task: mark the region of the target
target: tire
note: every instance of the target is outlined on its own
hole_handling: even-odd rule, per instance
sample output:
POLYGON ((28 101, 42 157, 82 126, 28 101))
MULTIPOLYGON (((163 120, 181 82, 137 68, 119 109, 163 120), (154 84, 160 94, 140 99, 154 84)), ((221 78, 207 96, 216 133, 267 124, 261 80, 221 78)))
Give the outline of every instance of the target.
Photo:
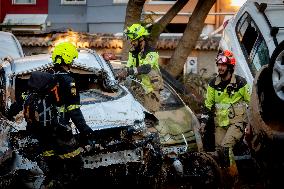
POLYGON ((261 108, 261 112, 260 113, 262 117, 264 122, 269 125, 271 122, 280 121, 284 120, 283 116, 279 110, 280 108, 274 108, 277 107, 284 107, 284 40, 278 46, 273 53, 271 57, 269 66, 261 71, 258 78, 255 86, 259 101, 259 104, 261 108))
POLYGON ((272 83, 274 91, 276 95, 280 100, 284 101, 284 41, 282 41, 277 47, 274 51, 271 58, 270 62, 270 66, 272 70, 272 83))

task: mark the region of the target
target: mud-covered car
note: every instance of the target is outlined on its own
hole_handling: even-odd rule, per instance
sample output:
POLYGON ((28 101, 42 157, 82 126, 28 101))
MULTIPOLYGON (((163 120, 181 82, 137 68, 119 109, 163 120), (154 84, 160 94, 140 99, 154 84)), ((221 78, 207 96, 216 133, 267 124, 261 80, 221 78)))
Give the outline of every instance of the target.
MULTIPOLYGON (((213 158, 204 152, 201 135, 198 133, 199 123, 197 116, 192 110, 189 105, 186 104, 181 97, 179 92, 183 92, 182 85, 161 68, 161 72, 163 79, 163 89, 161 92, 161 105, 159 110, 155 114, 159 121, 157 125, 153 128, 159 135, 161 146, 163 153, 163 165, 166 166, 167 173, 167 184, 173 184, 172 187, 179 188, 203 187, 215 188, 220 182, 220 171, 217 164, 213 158), (181 178, 177 178, 176 175, 181 176, 181 178)), ((115 60, 110 61, 113 68, 114 72, 119 72, 120 69, 124 69, 126 64, 123 62, 114 58, 115 60)), ((131 89, 130 85, 133 80, 131 77, 127 77, 126 81, 122 81, 121 84, 126 86, 131 89)), ((133 81, 138 85, 137 80, 133 81)))
MULTIPOLYGON (((16 164, 14 151, 13 150, 9 142, 9 134, 10 126, 2 115, 0 115, 0 171, 0 188, 5 188, 11 186, 12 182, 16 181, 15 180, 16 172, 16 168, 15 164, 16 164)), ((12 33, 0 31, 0 63, 6 60, 13 61, 13 59, 17 59, 25 56, 24 55, 21 45, 15 36, 12 33)), ((2 76, 0 82, 1 86, 2 85, 4 81, 2 76)), ((0 98, 3 98, 3 93, 1 93, 0 98)))
MULTIPOLYGON (((97 52, 87 49, 79 50, 79 57, 75 61, 71 69, 78 86, 81 100, 81 110, 85 118, 87 124, 92 128, 94 137, 93 148, 90 152, 84 154, 84 169, 92 171, 99 168, 113 169, 107 173, 102 173, 111 175, 118 167, 121 175, 132 174, 138 174, 145 179, 144 175, 153 177, 158 172, 162 156, 159 144, 159 139, 157 134, 146 130, 157 123, 157 118, 146 110, 141 104, 136 101, 126 87, 119 85, 115 79, 111 68, 97 52), (122 172, 121 166, 125 167, 122 172), (136 171, 133 167, 137 167, 136 171)), ((27 56, 21 59, 16 59, 12 61, 7 60, 2 63, 1 68, 1 96, 0 103, 2 114, 5 115, 11 104, 20 99, 21 95, 27 90, 27 82, 32 71, 38 70, 43 71, 48 69, 53 65, 49 54, 43 54, 41 55, 27 56)), ((36 156, 32 151, 35 140, 29 140, 26 135, 25 129, 26 123, 20 114, 16 115, 13 124, 12 135, 16 137, 16 142, 17 150, 29 159, 34 160, 36 156)), ((74 126, 74 134, 78 133, 74 126)))
MULTIPOLYGON (((155 115, 147 111, 133 96, 127 87, 116 81, 112 66, 93 50, 87 49, 79 49, 79 58, 74 61, 71 69, 79 89, 81 104, 81 109, 87 124, 92 128, 94 137, 91 151, 83 153, 84 169, 83 182, 91 184, 118 184, 123 181, 127 185, 136 184, 141 185, 147 184, 155 188, 169 183, 172 178, 173 183, 181 185, 198 185, 206 183, 217 185, 218 169, 214 160, 205 154, 197 152, 203 148, 199 144, 200 137, 195 131, 199 124, 195 115, 188 106, 186 106, 175 90, 166 81, 162 93, 162 107, 155 115), (180 182, 182 177, 185 182, 180 182)), ((0 103, 2 114, 6 114, 12 103, 18 100, 27 89, 27 83, 32 71, 41 71, 48 70, 53 65, 49 54, 44 54, 25 57, 12 61, 6 60, 2 65, 0 78, 2 78, 0 103)), ((16 116, 11 128, 12 142, 19 153, 32 162, 36 162, 36 153, 37 141, 26 134, 25 129, 26 123, 21 113, 16 116)), ((74 128, 73 132, 75 136, 79 132, 74 128)))

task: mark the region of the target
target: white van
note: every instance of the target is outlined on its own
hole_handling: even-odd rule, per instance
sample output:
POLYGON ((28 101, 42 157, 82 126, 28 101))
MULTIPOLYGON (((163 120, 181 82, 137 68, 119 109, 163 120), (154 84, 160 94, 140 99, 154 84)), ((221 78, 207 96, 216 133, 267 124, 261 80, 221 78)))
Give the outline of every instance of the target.
POLYGON ((220 42, 220 49, 229 49, 234 52, 237 60, 236 73, 246 78, 248 82, 252 86, 256 73, 260 71, 261 67, 268 64, 273 67, 273 85, 277 95, 280 99, 284 100, 284 77, 284 69, 281 69, 281 54, 275 54, 283 47, 284 33, 284 5, 283 1, 277 0, 263 1, 265 0, 248 0, 240 9, 236 15, 228 21, 228 23, 224 29, 222 38, 220 42))
POLYGON ((234 53, 237 62, 236 67, 236 74, 243 76, 252 87, 251 101, 249 105, 248 117, 250 126, 248 143, 254 153, 252 153, 259 164, 265 165, 262 170, 267 177, 265 180, 269 183, 269 188, 274 188, 272 185, 282 180, 277 175, 280 171, 282 179, 284 175, 283 169, 284 161, 284 154, 282 151, 284 144, 284 118, 283 114, 284 100, 284 7, 284 2, 279 0, 247 0, 234 17, 230 19, 224 29, 222 37, 219 46, 220 49, 229 49, 234 53))

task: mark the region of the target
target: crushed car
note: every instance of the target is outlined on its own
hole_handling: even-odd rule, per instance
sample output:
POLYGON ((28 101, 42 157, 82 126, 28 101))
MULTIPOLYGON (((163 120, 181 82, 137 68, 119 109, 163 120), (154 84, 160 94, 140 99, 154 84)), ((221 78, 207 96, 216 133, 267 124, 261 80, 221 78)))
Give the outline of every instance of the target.
MULTIPOLYGON (((204 152, 204 149, 201 136, 198 131, 199 123, 197 116, 192 110, 189 105, 186 104, 181 97, 179 92, 182 92, 182 85, 161 68, 161 72, 163 79, 163 89, 161 92, 161 105, 159 110, 154 115, 158 118, 159 122, 154 128, 154 129, 159 135, 163 156, 163 164, 166 168, 167 176, 166 176, 168 184, 174 184, 174 187, 181 187, 188 188, 196 186, 204 186, 213 188, 220 184, 221 176, 220 170, 215 160, 210 156, 204 152), (177 177, 179 178, 177 182, 177 177)), ((119 60, 114 57, 110 62, 113 68, 114 72, 119 72, 120 69, 124 69, 127 63, 119 60)), ((127 80, 120 83, 126 86, 132 92, 130 85, 131 81, 133 78, 130 76, 125 79, 127 80)))
MULTIPOLYGON (((132 163, 137 164, 139 171, 143 171, 147 174, 153 166, 149 167, 149 165, 159 165, 161 161, 156 157, 161 157, 159 149, 159 140, 157 134, 146 131, 148 127, 152 127, 158 120, 135 100, 125 87, 119 85, 115 79, 111 69, 99 55, 90 49, 80 50, 79 59, 76 59, 71 69, 74 74, 75 79, 79 86, 81 102, 81 109, 87 124, 93 129, 95 137, 94 142, 95 146, 92 152, 86 153, 84 157, 84 168, 92 170, 101 167, 108 167, 122 164, 127 166, 132 163), (155 156, 157 162, 152 162, 151 155, 155 156)), ((4 81, 1 86, 2 95, 1 104, 1 110, 4 115, 11 105, 20 98, 23 93, 27 91, 27 81, 32 71, 42 71, 46 70, 52 66, 50 55, 37 55, 15 60, 11 62, 7 60, 2 63, 1 76, 4 81)), ((26 122, 21 116, 17 115, 13 124, 13 131, 15 138, 19 152, 23 154, 29 159, 34 160, 31 147, 35 141, 27 139, 25 135, 25 130, 26 122)), ((74 135, 78 132, 74 128, 74 135)), ((154 174, 155 170, 151 170, 154 174)))
MULTIPOLYGON (((79 89, 81 104, 81 110, 87 123, 93 130, 93 138, 91 150, 83 154, 84 170, 85 183, 92 183, 96 177, 96 183, 109 184, 118 184, 122 182, 137 185, 146 185, 154 188, 158 188, 168 184, 176 184, 186 186, 197 186, 201 184, 217 185, 220 176, 217 164, 211 157, 201 152, 200 137, 195 131, 199 124, 198 120, 192 111, 182 100, 174 89, 165 81, 162 96, 162 107, 155 115, 146 110, 134 97, 126 86, 116 80, 114 70, 111 64, 95 51, 90 49, 79 49, 79 55, 72 65, 71 69, 79 89)), ((3 81, 1 85, 1 112, 4 116, 12 104, 20 98, 23 93, 27 91, 27 83, 32 71, 44 71, 53 66, 49 53, 24 57, 11 61, 6 59, 1 65, 1 77, 3 81)), ((37 146, 38 141, 25 133, 27 124, 21 112, 10 123, 12 128, 9 132, 11 144, 24 159, 30 160, 32 166, 37 160, 37 146)), ((78 132, 73 124, 73 134, 77 136, 78 132)))

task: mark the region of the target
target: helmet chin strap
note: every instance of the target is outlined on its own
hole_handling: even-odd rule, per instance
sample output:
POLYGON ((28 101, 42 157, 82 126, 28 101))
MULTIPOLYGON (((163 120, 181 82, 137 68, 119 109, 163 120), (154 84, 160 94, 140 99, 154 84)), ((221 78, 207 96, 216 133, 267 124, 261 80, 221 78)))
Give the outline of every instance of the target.
POLYGON ((135 49, 136 52, 140 52, 142 50, 141 46, 142 48, 142 41, 138 40, 138 44, 135 48, 135 49))
POLYGON ((219 74, 219 75, 222 79, 223 80, 227 80, 231 77, 232 73, 230 69, 226 69, 226 70, 223 74, 219 74), (230 77, 229 78, 229 76, 230 76, 230 77))

